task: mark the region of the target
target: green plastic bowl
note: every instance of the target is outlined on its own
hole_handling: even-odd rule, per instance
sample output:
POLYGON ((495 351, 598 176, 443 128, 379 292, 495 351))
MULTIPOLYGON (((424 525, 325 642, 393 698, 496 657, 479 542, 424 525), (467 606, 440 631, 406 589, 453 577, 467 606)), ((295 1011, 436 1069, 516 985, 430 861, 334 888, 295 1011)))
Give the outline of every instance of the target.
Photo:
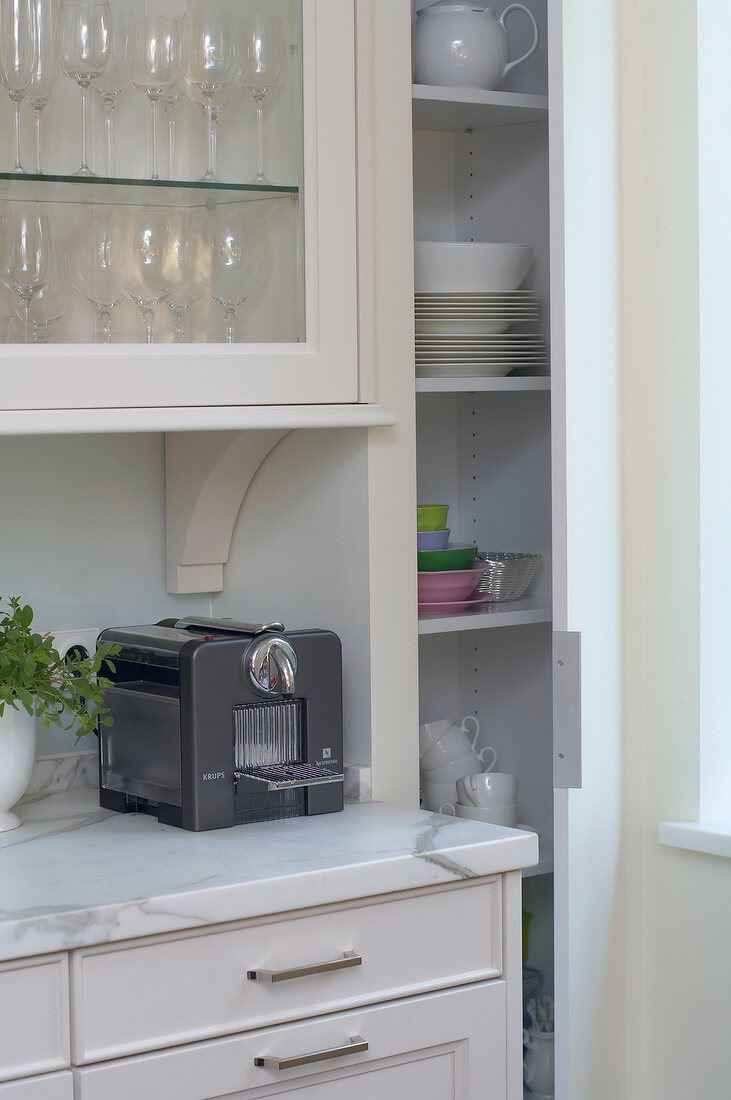
POLYGON ((448 524, 446 522, 449 505, 417 505, 417 531, 427 531, 444 530, 448 524))
POLYGON ((444 550, 417 551, 418 570, 422 572, 432 572, 436 571, 469 569, 473 564, 477 549, 474 545, 451 543, 444 550))

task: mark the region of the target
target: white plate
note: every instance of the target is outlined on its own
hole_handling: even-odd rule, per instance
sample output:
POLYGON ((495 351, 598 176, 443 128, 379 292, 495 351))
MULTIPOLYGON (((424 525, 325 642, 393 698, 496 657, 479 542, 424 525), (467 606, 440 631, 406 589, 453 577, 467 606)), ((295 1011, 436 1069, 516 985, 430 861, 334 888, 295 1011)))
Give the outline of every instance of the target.
POLYGON ((429 602, 419 601, 418 606, 419 613, 433 611, 438 611, 442 612, 448 608, 453 608, 456 610, 461 610, 470 606, 492 601, 494 602, 493 597, 489 596, 484 596, 461 601, 429 602))

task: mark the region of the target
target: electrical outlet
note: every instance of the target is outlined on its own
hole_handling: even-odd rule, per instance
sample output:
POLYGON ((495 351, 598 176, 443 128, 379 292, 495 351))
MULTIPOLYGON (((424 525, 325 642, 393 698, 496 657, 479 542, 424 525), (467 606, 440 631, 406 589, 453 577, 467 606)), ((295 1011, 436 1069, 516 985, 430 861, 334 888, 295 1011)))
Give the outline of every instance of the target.
POLYGON ((89 656, 95 651, 98 636, 101 631, 100 628, 80 628, 71 630, 50 631, 54 639, 54 645, 62 659, 73 649, 77 647, 83 651, 82 656, 89 656))

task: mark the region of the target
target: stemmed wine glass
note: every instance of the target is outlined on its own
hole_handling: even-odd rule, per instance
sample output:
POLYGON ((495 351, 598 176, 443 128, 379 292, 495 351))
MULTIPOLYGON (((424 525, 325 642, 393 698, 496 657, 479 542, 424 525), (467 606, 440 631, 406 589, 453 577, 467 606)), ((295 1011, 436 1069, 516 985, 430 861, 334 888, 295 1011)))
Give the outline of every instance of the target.
POLYGON ((88 301, 99 318, 102 342, 109 343, 111 339, 112 312, 125 297, 118 282, 113 278, 108 260, 109 217, 96 215, 93 211, 83 221, 76 224, 69 237, 67 249, 73 287, 88 301))
POLYGON ((25 328, 25 341, 29 343, 30 325, 30 304, 34 294, 46 285, 52 261, 52 239, 47 216, 16 213, 3 216, 2 233, 0 241, 0 279, 7 288, 19 296, 23 304, 23 316, 25 328))
POLYGON ((114 112, 120 97, 129 79, 129 42, 134 18, 129 12, 115 11, 114 15, 111 38, 110 61, 105 71, 93 80, 92 85, 102 105, 104 116, 106 152, 106 177, 114 177, 114 137, 113 128, 114 112))
POLYGON ((170 290, 166 303, 172 312, 175 323, 174 342, 185 342, 188 338, 188 319, 191 307, 209 289, 211 280, 211 246, 209 234, 203 221, 197 219, 190 225, 182 214, 177 220, 171 235, 170 260, 168 271, 170 290))
POLYGON ((210 230, 212 245, 211 260, 212 264, 210 296, 223 311, 226 329, 225 342, 232 343, 235 339, 235 327, 237 311, 264 281, 269 271, 271 258, 270 249, 263 217, 246 213, 240 209, 220 207, 211 214, 210 230))
POLYGON ((107 257, 112 275, 119 285, 141 310, 145 329, 146 343, 151 344, 156 310, 159 304, 167 298, 171 289, 169 275, 172 231, 171 220, 166 211, 150 208, 117 209, 111 218, 107 246, 107 257))
POLYGON ((76 2, 65 0, 61 5, 57 23, 56 44, 58 56, 63 72, 78 83, 81 95, 82 150, 80 167, 75 174, 86 176, 93 175, 87 163, 87 100, 89 83, 105 71, 111 60, 112 34, 112 21, 109 3, 105 0, 80 0, 76 2))
POLYGON ((175 177, 175 127, 177 112, 178 101, 181 94, 177 86, 173 86, 166 91, 163 95, 163 107, 168 123, 168 179, 172 181, 175 177))
POLYGON ((257 171, 253 183, 269 183, 264 171, 263 140, 263 104, 265 97, 282 83, 284 76, 285 55, 284 34, 281 20, 277 16, 253 15, 240 19, 240 32, 237 37, 236 48, 239 55, 237 61, 237 80, 241 87, 251 92, 256 104, 257 136, 257 171))
POLYGON ((160 96, 175 85, 179 75, 180 61, 180 48, 177 22, 173 16, 146 16, 135 21, 132 72, 132 81, 136 89, 146 93, 150 110, 152 151, 150 179, 160 179, 157 169, 157 109, 160 96))
POLYGON ((12 101, 14 114, 15 162, 11 171, 17 174, 24 173, 20 155, 20 110, 22 101, 32 81, 37 65, 37 44, 36 23, 33 0, 0 0, 0 78, 12 101))
POLYGON ((208 124, 208 163, 202 180, 215 180, 216 130, 213 116, 217 98, 224 96, 234 77, 233 25, 230 16, 223 14, 187 14, 183 17, 181 41, 182 73, 192 99, 203 104, 208 124))
MULTIPOLYGON (((29 304, 29 318, 32 343, 47 343, 51 329, 65 313, 71 296, 71 288, 69 264, 63 246, 56 245, 49 265, 48 276, 45 285, 35 292, 29 304)), ((23 320, 23 312, 16 306, 16 314, 23 320)))
POLYGON ((41 114, 57 83, 59 72, 59 64, 56 52, 55 39, 55 0, 34 0, 37 40, 37 53, 35 70, 29 91, 29 99, 34 113, 36 164, 36 174, 42 174, 41 159, 41 114))

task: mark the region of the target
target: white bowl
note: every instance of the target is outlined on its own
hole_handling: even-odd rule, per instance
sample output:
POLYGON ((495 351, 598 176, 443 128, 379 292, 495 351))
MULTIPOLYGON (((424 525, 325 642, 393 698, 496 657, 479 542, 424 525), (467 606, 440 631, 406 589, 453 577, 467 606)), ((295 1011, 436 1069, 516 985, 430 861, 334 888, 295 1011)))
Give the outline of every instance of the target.
POLYGON ((414 275, 416 292, 468 292, 507 293, 516 290, 525 279, 535 250, 532 245, 473 242, 439 242, 417 241, 414 245, 414 275))
POLYGON ((458 802, 456 806, 456 813, 458 817, 511 827, 517 824, 517 804, 490 809, 482 807, 468 806, 458 802))

